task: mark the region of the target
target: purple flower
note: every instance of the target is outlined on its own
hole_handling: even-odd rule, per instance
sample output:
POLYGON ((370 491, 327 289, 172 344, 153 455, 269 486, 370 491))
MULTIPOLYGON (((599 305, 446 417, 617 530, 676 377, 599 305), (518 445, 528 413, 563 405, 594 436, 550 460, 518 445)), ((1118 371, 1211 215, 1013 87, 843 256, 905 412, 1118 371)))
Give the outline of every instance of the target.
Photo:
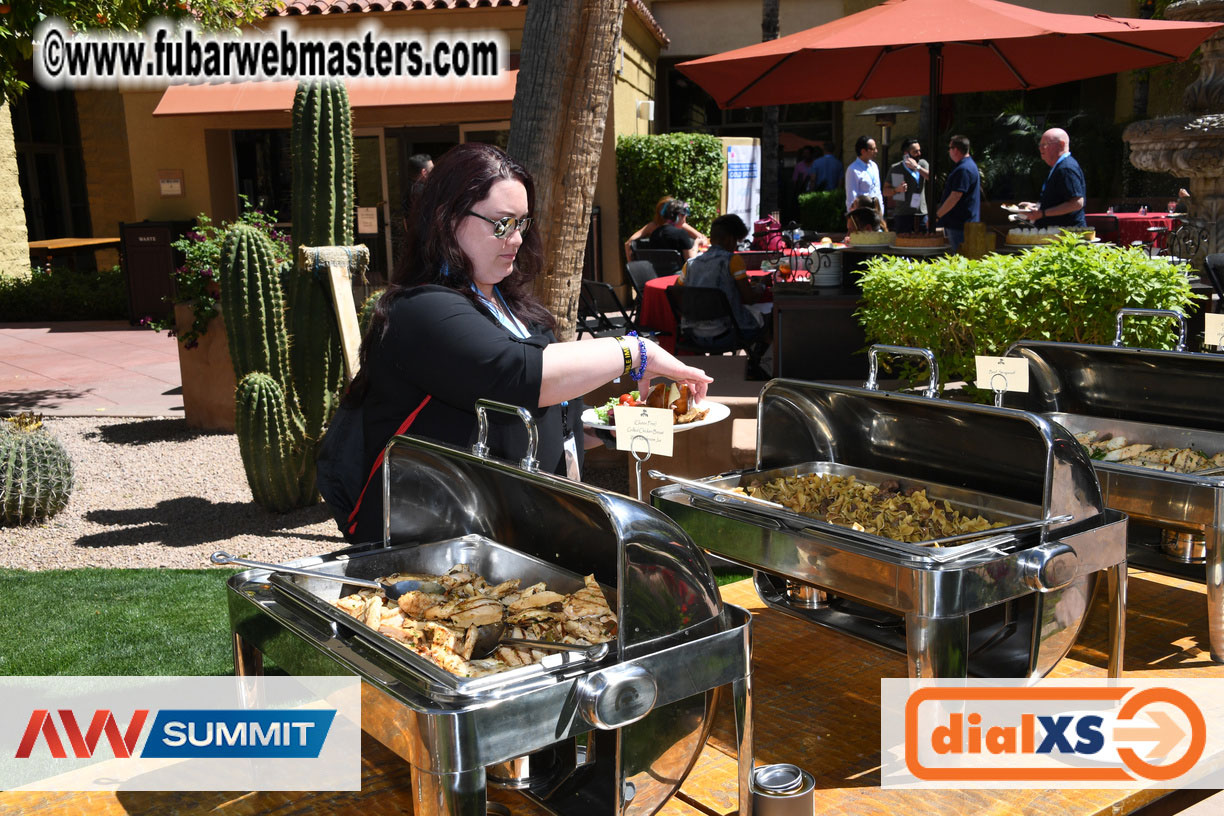
POLYGON ((139 323, 141 326, 145 326, 149 325, 152 321, 151 316, 146 316, 141 319, 139 323))
POLYGON ((200 241, 204 240, 202 236, 197 232, 193 230, 188 233, 187 237, 191 240, 196 241, 200 241))
POLYGON ((200 271, 200 276, 203 277, 210 278, 214 275, 213 270, 207 268, 200 271))

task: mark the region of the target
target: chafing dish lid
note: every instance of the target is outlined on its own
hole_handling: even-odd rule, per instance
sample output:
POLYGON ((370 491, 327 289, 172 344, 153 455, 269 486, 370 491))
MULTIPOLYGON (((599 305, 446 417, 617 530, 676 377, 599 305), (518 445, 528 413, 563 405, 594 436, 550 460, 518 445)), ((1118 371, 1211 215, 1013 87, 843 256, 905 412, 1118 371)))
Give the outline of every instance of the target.
POLYGON ((1009 348, 1008 355, 1028 358, 1030 365, 1030 393, 1019 404, 1028 410, 1086 415, 1224 431, 1224 412, 1221 408, 1220 390, 1224 384, 1224 355, 1220 355, 1040 341, 1020 341, 1009 348))

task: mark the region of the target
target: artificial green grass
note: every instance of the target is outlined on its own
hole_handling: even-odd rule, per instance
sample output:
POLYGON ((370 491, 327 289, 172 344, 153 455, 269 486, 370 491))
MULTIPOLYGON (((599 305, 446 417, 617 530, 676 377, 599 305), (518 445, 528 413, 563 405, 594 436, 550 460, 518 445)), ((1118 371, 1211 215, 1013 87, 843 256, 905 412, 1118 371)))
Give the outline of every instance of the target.
MULTIPOLYGON (((0 675, 183 675, 200 676, 233 674, 233 663, 225 584, 233 570, 135 569, 86 569, 32 572, 0 569, 0 675)), ((749 577, 747 572, 715 569, 719 585, 749 577)))
POLYGON ((226 675, 234 673, 225 583, 235 570, 132 569, 87 569, 37 572, 0 569, 0 675, 226 675))

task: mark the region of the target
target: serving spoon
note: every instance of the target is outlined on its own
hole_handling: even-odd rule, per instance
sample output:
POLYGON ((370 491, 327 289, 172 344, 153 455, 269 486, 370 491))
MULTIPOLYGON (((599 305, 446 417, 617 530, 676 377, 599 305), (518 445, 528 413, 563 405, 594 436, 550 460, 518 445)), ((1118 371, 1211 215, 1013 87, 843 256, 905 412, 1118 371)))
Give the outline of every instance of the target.
POLYGON ((339 575, 307 569, 257 561, 233 556, 223 551, 216 551, 210 557, 211 563, 220 565, 231 564, 268 569, 275 572, 299 575, 379 590, 383 592, 388 601, 396 601, 405 594, 412 591, 419 591, 431 594, 445 594, 445 586, 435 581, 416 579, 407 579, 390 583, 344 575, 339 575))

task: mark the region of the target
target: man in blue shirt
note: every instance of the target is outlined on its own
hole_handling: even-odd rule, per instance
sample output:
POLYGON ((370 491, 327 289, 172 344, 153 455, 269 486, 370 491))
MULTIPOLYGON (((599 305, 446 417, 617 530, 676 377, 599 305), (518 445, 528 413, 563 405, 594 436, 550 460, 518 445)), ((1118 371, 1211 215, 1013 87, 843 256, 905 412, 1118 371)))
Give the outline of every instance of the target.
POLYGON ((1086 186, 1083 171, 1069 151, 1069 137, 1065 130, 1053 127, 1043 134, 1039 143, 1039 151, 1042 159, 1051 169, 1042 188, 1038 208, 1028 212, 1026 217, 1039 227, 1054 226, 1086 226, 1085 214, 1086 186))
POLYGON ((832 143, 824 142, 822 146, 824 154, 816 158, 810 171, 812 182, 810 189, 815 190, 835 190, 840 186, 843 173, 843 168, 835 153, 832 143))
POLYGON ((949 155, 955 164, 945 183, 943 198, 937 210, 936 215, 953 252, 957 252, 964 239, 964 224, 980 221, 980 175, 976 164, 969 154, 970 146, 969 139, 962 135, 953 135, 949 143, 949 155))
POLYGON ((855 148, 857 157, 847 168, 845 176, 846 206, 847 213, 854 208, 854 201, 861 195, 872 197, 882 207, 883 196, 878 166, 872 161, 877 151, 875 140, 861 135, 856 142, 855 148))

